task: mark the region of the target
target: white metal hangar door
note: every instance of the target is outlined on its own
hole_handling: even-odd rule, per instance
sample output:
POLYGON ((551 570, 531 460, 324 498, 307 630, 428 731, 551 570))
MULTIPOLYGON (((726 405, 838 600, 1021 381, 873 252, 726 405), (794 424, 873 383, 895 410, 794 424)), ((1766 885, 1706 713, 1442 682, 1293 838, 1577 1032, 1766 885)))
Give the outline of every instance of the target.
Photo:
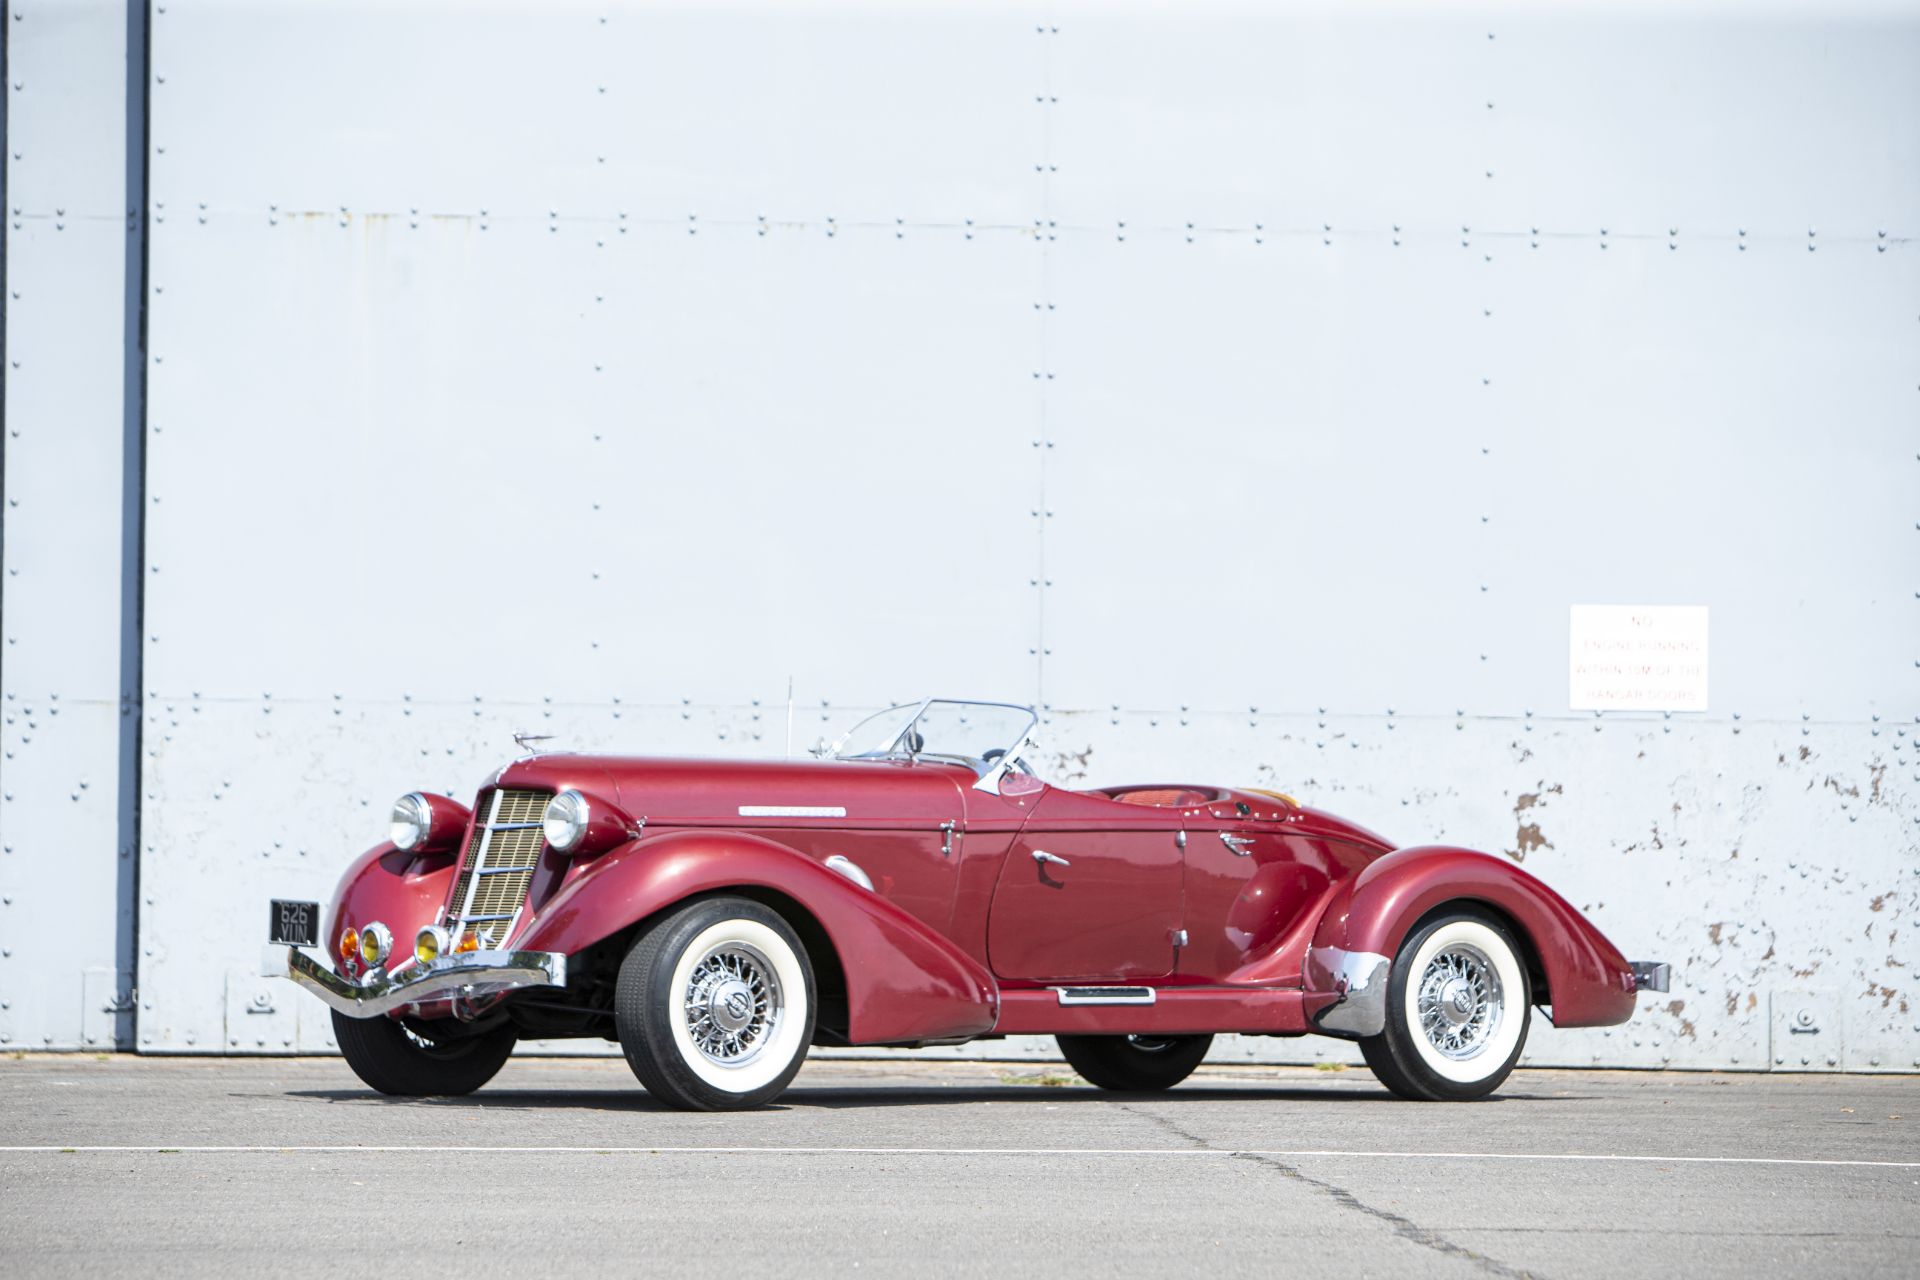
MULTIPOLYGON (((1911 7, 1609 9, 1019 6, 717 11, 702 6, 244 6, 173 0, 151 14, 144 551, 128 572, 144 587, 137 1040, 145 1050, 281 1052, 327 1045, 319 1010, 253 977, 267 896, 325 897, 345 860, 379 838, 390 797, 416 785, 467 796, 529 728, 585 749, 779 755, 789 678, 801 703, 796 748, 882 702, 936 691, 1041 702, 1049 772, 1062 783, 1191 778, 1280 786, 1409 842, 1451 840, 1520 858, 1633 952, 1673 959, 1678 988, 1623 1029, 1537 1036, 1532 1062, 1910 1069, 1916 1028, 1903 977, 1920 850, 1912 739, 1920 706, 1914 421, 1920 21, 1911 7), (1569 695, 1570 609, 1621 604, 1704 606, 1712 617, 1705 710, 1593 712, 1569 695)), ((1325 1042, 1250 1041, 1232 1051, 1290 1060, 1344 1052, 1325 1042)), ((29 641, 47 614, 16 612, 10 577, 6 627, 29 641)), ((58 830, 58 804, 37 798, 27 834, 58 830)))

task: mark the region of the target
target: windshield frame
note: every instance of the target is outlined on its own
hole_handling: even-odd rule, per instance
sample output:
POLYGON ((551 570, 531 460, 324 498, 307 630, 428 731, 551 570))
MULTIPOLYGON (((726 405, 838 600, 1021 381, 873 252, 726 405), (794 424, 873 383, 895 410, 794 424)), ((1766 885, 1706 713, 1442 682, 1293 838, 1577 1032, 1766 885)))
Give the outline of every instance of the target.
POLYGON ((1030 740, 1039 720, 1037 712, 1030 705, 973 699, 930 697, 916 703, 896 704, 865 717, 837 739, 827 753, 828 758, 846 761, 869 761, 933 759, 963 764, 973 769, 980 776, 976 786, 986 786, 990 779, 995 783, 1030 740), (1023 713, 1027 718, 1025 725, 1013 739, 1002 747, 992 748, 1002 753, 993 762, 979 757, 925 750, 913 751, 902 745, 930 708, 937 705, 992 708, 1023 713), (843 749, 855 732, 870 721, 893 712, 909 710, 914 711, 884 748, 843 755, 843 749))

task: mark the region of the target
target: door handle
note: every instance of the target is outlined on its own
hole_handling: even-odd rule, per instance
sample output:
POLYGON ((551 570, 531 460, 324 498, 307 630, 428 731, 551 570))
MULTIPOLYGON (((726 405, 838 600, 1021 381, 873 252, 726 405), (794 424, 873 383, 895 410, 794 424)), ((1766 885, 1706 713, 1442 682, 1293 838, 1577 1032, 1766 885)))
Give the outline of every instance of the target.
POLYGON ((1245 857, 1250 856, 1250 847, 1255 841, 1251 838, 1237 836, 1221 832, 1219 837, 1223 844, 1237 856, 1245 857))
POLYGON ((1034 849, 1031 855, 1037 864, 1051 864, 1063 867, 1071 867, 1069 860, 1040 849, 1034 849))

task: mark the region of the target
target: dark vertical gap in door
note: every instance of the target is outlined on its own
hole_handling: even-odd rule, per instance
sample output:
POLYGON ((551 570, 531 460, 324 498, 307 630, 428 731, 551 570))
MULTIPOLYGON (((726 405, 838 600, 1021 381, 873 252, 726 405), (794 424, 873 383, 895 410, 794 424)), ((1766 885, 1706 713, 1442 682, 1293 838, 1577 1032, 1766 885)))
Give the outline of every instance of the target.
POLYGON ((143 668, 146 482, 146 390, 148 226, 148 91, 151 59, 148 0, 128 0, 126 53, 125 224, 123 319, 123 416, 118 857, 117 895, 115 1043, 122 1050, 136 1047, 139 970, 138 960, 141 847, 141 760, 144 713, 143 668))

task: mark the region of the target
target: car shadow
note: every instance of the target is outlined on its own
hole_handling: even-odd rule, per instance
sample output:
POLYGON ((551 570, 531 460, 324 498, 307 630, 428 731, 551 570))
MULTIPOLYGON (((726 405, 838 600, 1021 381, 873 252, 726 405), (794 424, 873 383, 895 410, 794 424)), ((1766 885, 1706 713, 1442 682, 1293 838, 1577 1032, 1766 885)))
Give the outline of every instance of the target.
MULTIPOLYGON (((1402 1102, 1384 1088, 1263 1088, 1177 1087, 1171 1090, 1133 1093, 1103 1090, 1090 1086, 1006 1085, 957 1088, 824 1086, 796 1085, 762 1110, 825 1110, 974 1105, 982 1103, 1021 1105, 1153 1100, 1166 1105, 1227 1101, 1309 1103, 1319 1106, 1402 1102)), ((671 1111, 635 1085, 631 1090, 555 1089, 484 1089, 471 1095, 452 1097, 390 1097, 365 1089, 291 1090, 277 1096, 303 1101, 376 1107, 472 1110, 583 1110, 653 1112, 671 1111)), ((1570 1094, 1501 1093, 1476 1105, 1573 1102, 1583 1097, 1570 1094)))

